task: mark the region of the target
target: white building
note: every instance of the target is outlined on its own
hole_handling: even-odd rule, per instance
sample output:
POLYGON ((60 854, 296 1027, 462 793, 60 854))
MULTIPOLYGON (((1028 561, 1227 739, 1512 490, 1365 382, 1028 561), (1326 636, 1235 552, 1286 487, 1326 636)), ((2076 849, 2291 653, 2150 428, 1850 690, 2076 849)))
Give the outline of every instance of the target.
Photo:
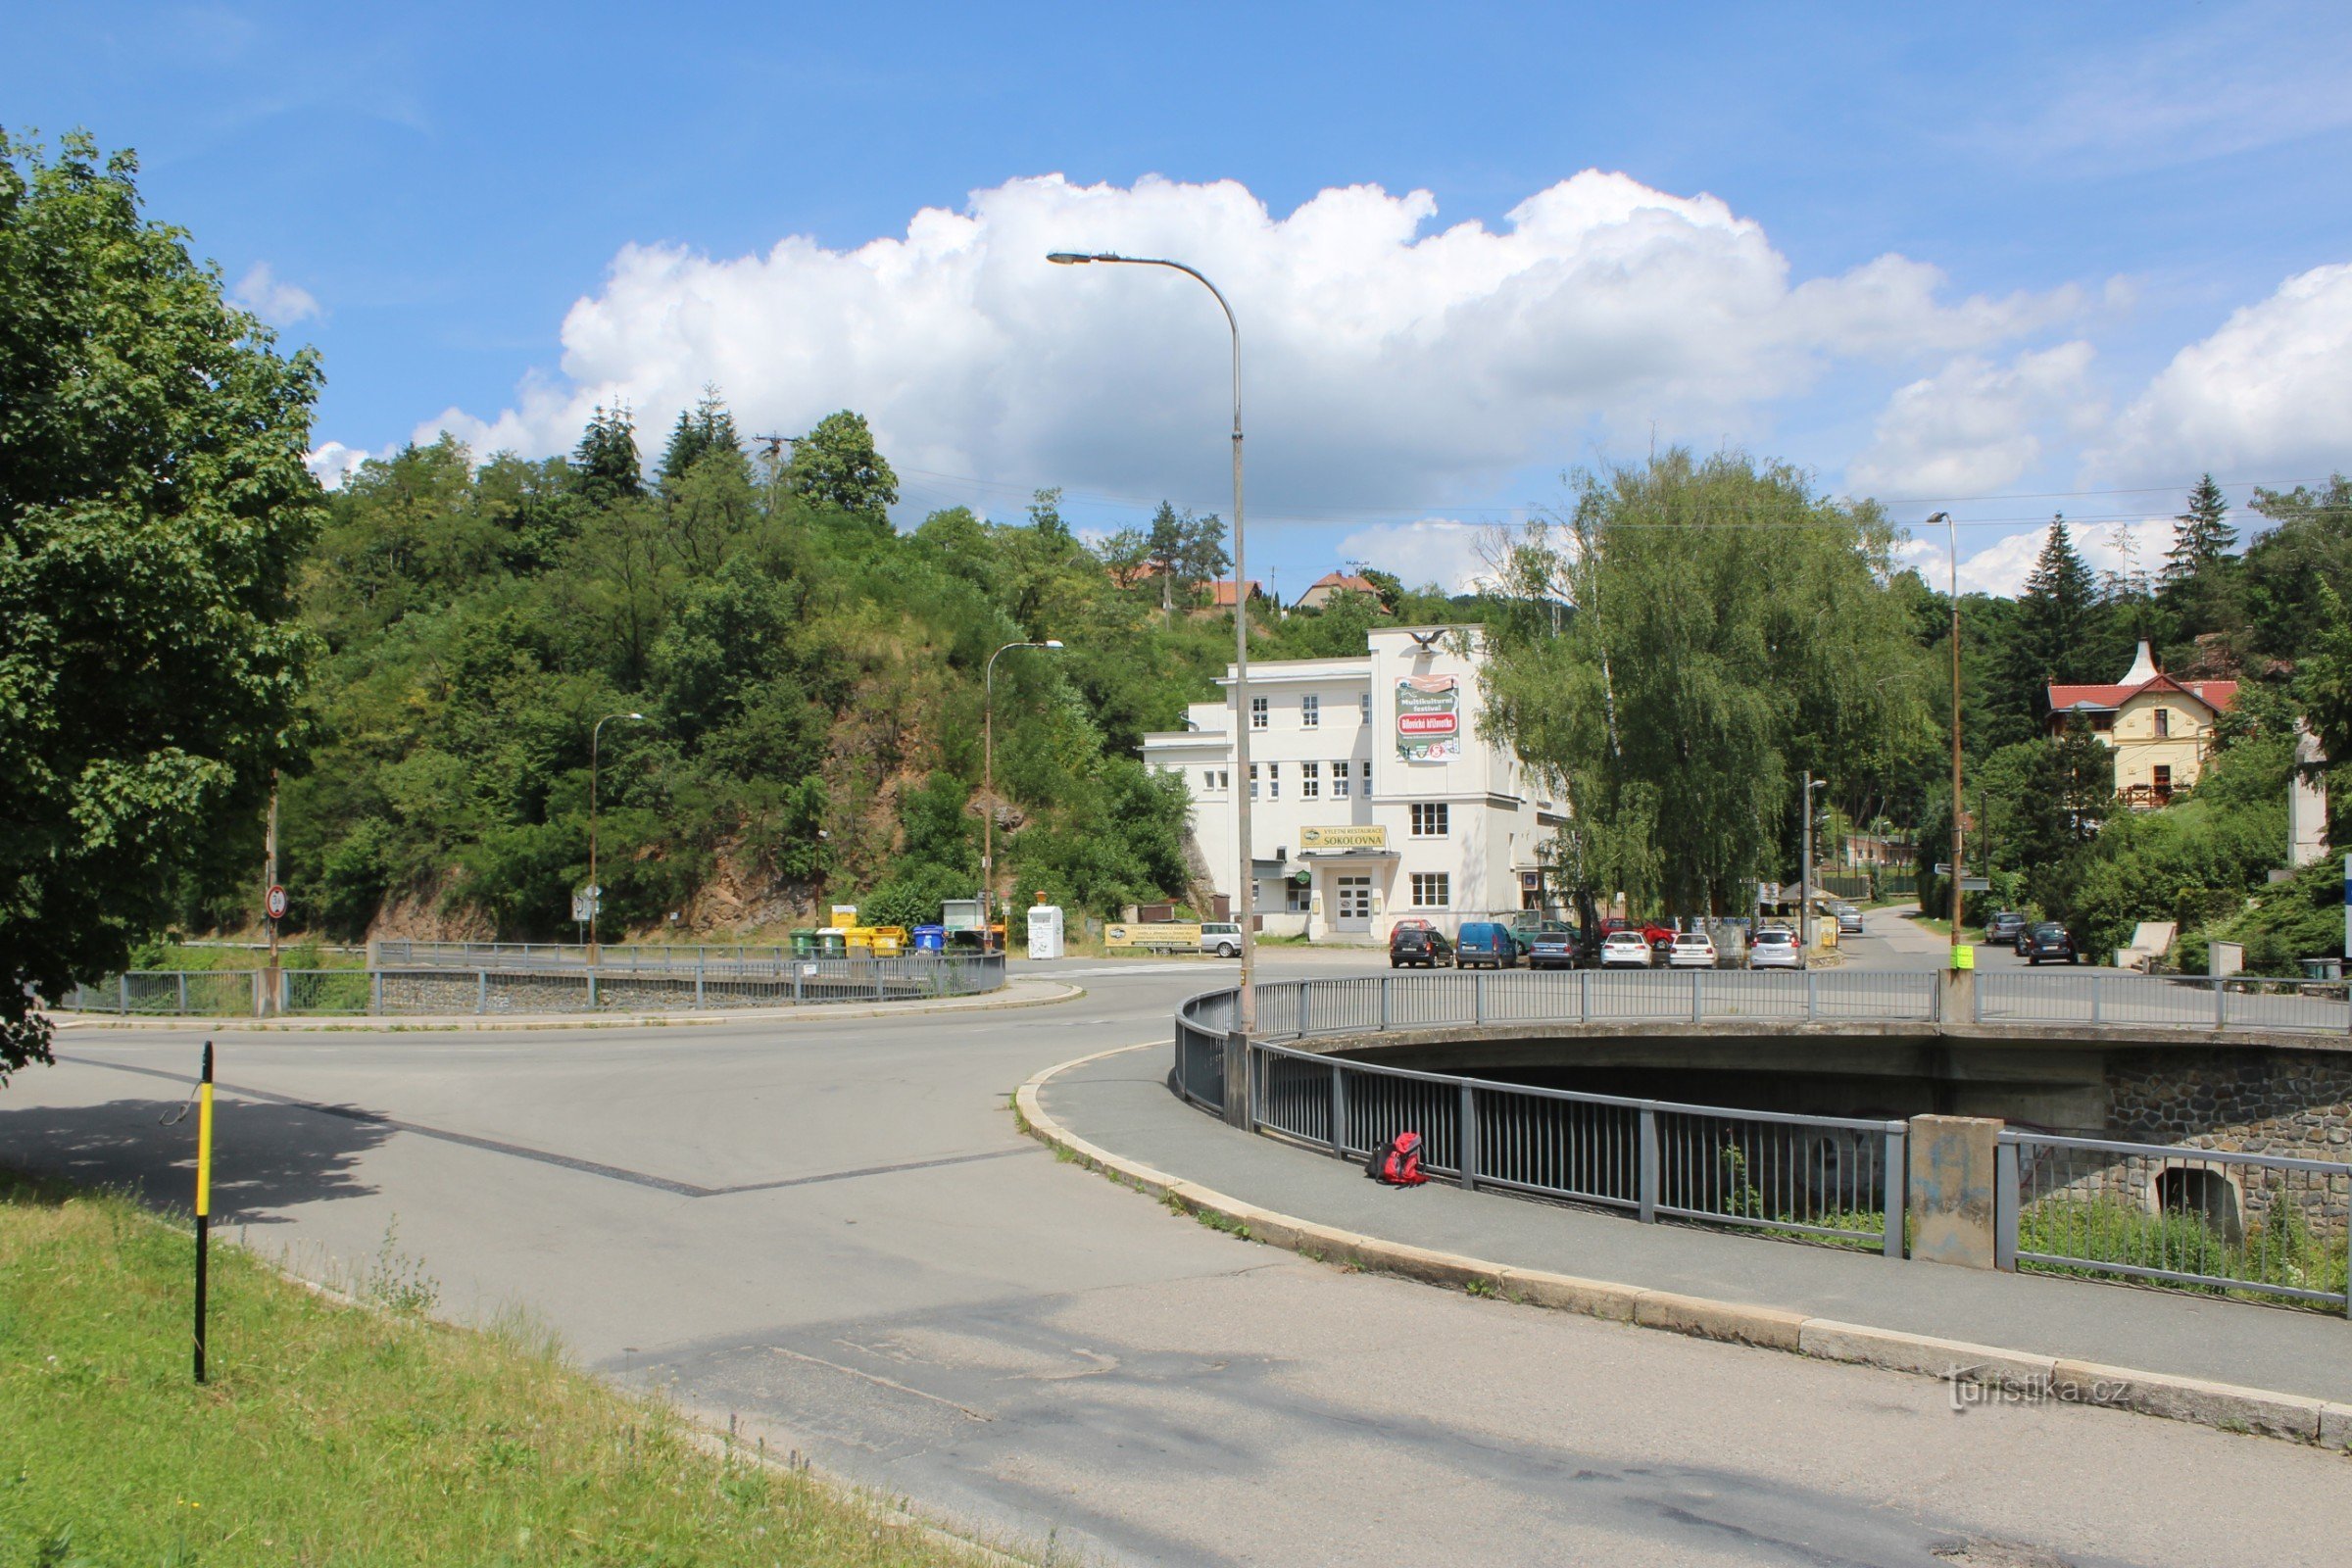
MULTIPOLYGON (((1374 629, 1364 658, 1252 662, 1250 680, 1254 902, 1267 933, 1382 943, 1396 917, 1421 916, 1450 932, 1459 922, 1543 906, 1540 851, 1563 817, 1559 806, 1535 796, 1530 778, 1507 751, 1479 737, 1481 632, 1475 626, 1374 629)), ((1223 701, 1190 705, 1186 730, 1147 735, 1142 752, 1147 765, 1182 774, 1192 799, 1192 828, 1220 895, 1236 893, 1238 788, 1230 728, 1233 670, 1228 665, 1223 701)))

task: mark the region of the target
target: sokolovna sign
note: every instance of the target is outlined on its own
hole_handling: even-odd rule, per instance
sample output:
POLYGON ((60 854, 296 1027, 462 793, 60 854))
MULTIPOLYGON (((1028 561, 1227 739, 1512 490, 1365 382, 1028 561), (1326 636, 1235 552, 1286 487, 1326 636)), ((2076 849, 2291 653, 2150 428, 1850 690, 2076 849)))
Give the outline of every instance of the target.
POLYGON ((1366 849, 1385 849, 1387 845, 1387 830, 1384 825, 1363 824, 1359 825, 1306 826, 1299 828, 1299 846, 1301 850, 1366 849))
POLYGON ((1396 694, 1396 723, 1397 754, 1405 761, 1451 761, 1461 757, 1458 676, 1449 674, 1399 676, 1396 694))

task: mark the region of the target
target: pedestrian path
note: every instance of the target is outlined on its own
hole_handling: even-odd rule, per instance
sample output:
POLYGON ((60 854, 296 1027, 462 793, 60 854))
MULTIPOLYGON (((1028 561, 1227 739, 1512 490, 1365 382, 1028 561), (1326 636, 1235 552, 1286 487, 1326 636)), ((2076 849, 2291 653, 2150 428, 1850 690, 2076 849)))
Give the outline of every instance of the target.
POLYGON ((1112 1153, 1261 1207, 1358 1234, 1515 1267, 1762 1306, 1879 1329, 2352 1403, 2352 1323, 2336 1315, 2083 1280, 1968 1270, 1694 1226, 1642 1225, 1625 1217, 1433 1184, 1403 1191, 1367 1181, 1358 1165, 1233 1128, 1178 1101, 1167 1087, 1169 1050, 1149 1048, 1097 1057, 1056 1074, 1041 1091, 1042 1107, 1073 1134, 1112 1153))

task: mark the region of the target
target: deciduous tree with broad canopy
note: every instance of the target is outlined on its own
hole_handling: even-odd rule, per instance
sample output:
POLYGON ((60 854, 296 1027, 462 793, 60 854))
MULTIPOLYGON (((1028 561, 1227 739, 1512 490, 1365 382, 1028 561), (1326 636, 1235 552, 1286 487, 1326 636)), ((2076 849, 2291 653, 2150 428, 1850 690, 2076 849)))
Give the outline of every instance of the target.
POLYGON ((309 350, 281 357, 262 322, 225 303, 217 270, 190 258, 184 232, 141 216, 132 154, 102 155, 87 135, 65 136, 55 151, 0 134, 0 1075, 48 1056, 48 1029, 32 1004, 124 963, 132 944, 162 927, 180 882, 201 872, 224 838, 220 825, 258 811, 274 771, 299 760, 306 640, 293 621, 292 573, 321 513, 322 494, 304 463, 319 368, 309 350))

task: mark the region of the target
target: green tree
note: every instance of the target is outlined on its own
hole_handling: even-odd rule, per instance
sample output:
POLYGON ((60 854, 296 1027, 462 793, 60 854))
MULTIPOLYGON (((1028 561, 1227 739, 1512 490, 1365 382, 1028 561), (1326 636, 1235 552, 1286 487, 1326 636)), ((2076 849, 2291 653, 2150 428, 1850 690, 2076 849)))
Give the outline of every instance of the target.
POLYGON ((2250 544, 2241 560, 2245 627, 2242 638, 2250 652, 2270 659, 2297 659, 2317 613, 2317 585, 2325 580, 2342 597, 2352 590, 2352 483, 2339 472, 2318 489, 2299 486, 2290 491, 2255 490, 2251 508, 2274 525, 2250 544))
POLYGON ((227 824, 251 823, 276 770, 300 761, 306 640, 293 622, 292 570, 322 514, 322 494, 303 464, 319 368, 308 350, 281 358, 261 322, 224 303, 218 271, 190 259, 184 231, 141 218, 132 154, 100 155, 92 139, 66 136, 54 156, 15 138, 0 140, 0 1075, 48 1055, 46 1021, 30 1011, 27 987, 51 998, 126 960, 131 946, 164 925, 183 880, 218 870, 227 824))
MULTIPOLYGON (((2042 551, 2018 602, 2017 624, 2009 644, 2005 679, 2029 694, 2036 723, 2047 711, 2046 685, 2082 679, 2089 675, 2082 650, 2097 605, 2097 582, 2074 545, 2062 515, 2050 523, 2042 551)), ((2103 672, 2099 678, 2112 678, 2113 672, 2103 672)))
POLYGON ((2183 513, 2177 517, 2173 544, 2167 553, 2162 579, 2168 590, 2181 587, 2217 565, 2233 552, 2238 535, 2228 519, 2228 502, 2210 473, 2206 473, 2192 490, 2183 513))
POLYGON ((665 449, 660 472, 664 489, 679 485, 704 458, 718 454, 749 487, 752 472, 733 419, 716 386, 707 385, 693 410, 681 410, 665 449))
POLYGON ((1746 879, 1783 876, 1795 860, 1795 773, 1809 766, 1852 806, 1883 791, 1898 758, 1927 749, 1924 674, 1905 604, 1887 588, 1893 532, 1873 505, 1848 506, 1816 497, 1796 470, 1726 454, 1700 461, 1678 449, 1640 466, 1579 475, 1576 507, 1564 524, 1531 528, 1504 564, 1505 602, 1490 628, 1493 651, 1485 675, 1489 731, 1562 789, 1581 826, 1581 875, 1619 879, 1616 891, 1687 911, 1739 906, 1746 879))
POLYGON ((643 494, 641 460, 636 443, 632 416, 623 405, 608 410, 599 404, 574 452, 573 463, 579 493, 592 504, 604 505, 643 494))
POLYGON ((791 461, 784 469, 785 486, 820 509, 864 517, 887 529, 887 509, 898 501, 897 476, 876 447, 864 416, 843 410, 825 417, 795 445, 791 461))

